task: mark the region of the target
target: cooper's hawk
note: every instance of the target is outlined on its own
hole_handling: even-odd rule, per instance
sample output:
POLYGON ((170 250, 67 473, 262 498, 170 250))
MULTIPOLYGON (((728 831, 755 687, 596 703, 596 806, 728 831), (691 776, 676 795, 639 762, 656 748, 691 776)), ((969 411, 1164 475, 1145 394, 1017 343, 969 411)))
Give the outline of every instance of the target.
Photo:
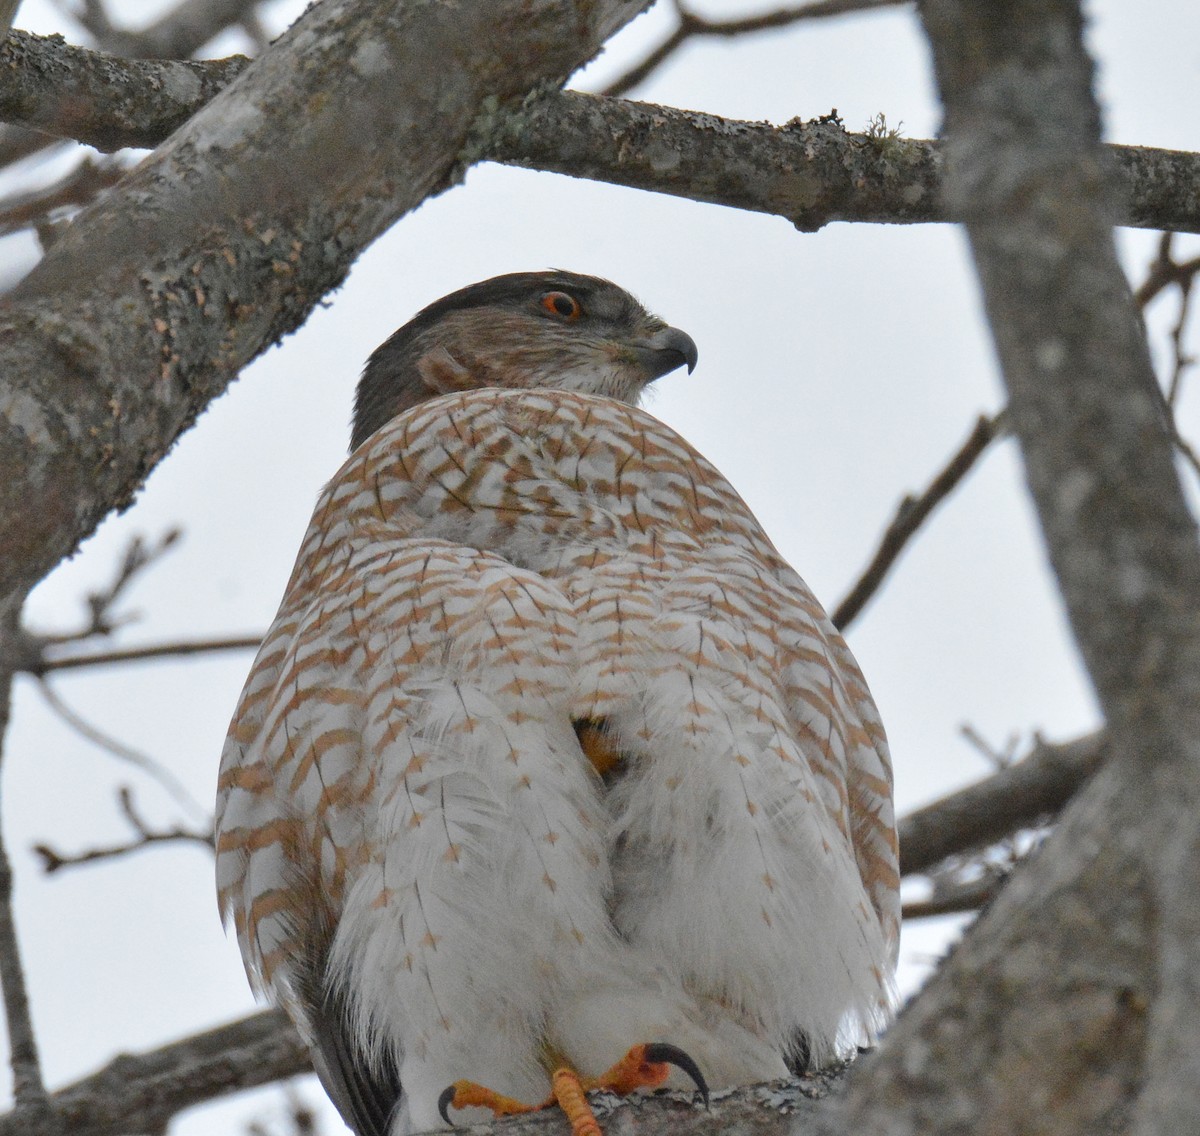
POLYGON ((875 707, 848 647, 721 474, 669 428, 633 405, 648 382, 696 358, 695 345, 611 282, 553 271, 496 277, 429 306, 373 354, 359 386, 351 456, 322 493, 279 611, 250 673, 223 752, 218 805, 218 887, 254 983, 285 1007, 310 1043, 320 1077, 349 1124, 364 1136, 440 1128, 439 1108, 478 1099, 452 1089, 461 1080, 528 1102, 545 1099, 557 1066, 596 1077, 638 1043, 670 1043, 647 1057, 696 1067, 714 1087, 782 1077, 805 1054, 820 1063, 872 1031, 886 1014, 898 929, 898 879, 888 750, 875 707))

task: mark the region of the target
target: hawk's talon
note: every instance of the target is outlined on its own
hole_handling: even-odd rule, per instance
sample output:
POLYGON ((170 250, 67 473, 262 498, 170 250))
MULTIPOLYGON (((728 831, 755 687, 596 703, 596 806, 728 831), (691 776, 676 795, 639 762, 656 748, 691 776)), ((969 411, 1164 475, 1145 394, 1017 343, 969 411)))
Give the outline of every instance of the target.
POLYGON ((495 1117, 501 1117, 535 1111, 553 1102, 553 1098, 543 1104, 530 1105, 501 1094, 469 1080, 458 1080, 443 1090, 438 1099, 438 1113, 449 1127, 455 1126, 449 1115, 449 1108, 460 1109, 470 1107, 481 1107, 491 1109, 495 1117))
POLYGON ((585 1094, 596 1089, 605 1089, 624 1096, 640 1088, 656 1088, 669 1077, 670 1065, 680 1069, 694 1082, 707 1108, 709 1104, 708 1086, 697 1064, 685 1051, 667 1043, 649 1043, 633 1046, 621 1060, 598 1078, 583 1078, 571 1067, 559 1067, 552 1075, 552 1096, 540 1105, 528 1105, 468 1080, 459 1080, 447 1087, 438 1097, 438 1113, 448 1126, 454 1127, 449 1110, 475 1106, 491 1109, 496 1117, 512 1115, 539 1110, 557 1102, 571 1124, 573 1136, 602 1136, 585 1094))
POLYGON ((675 1046, 667 1043, 651 1043, 643 1046, 643 1059, 647 1062, 656 1064, 663 1063, 675 1066, 688 1076, 694 1083, 703 1100, 706 1109, 709 1109, 709 1090, 705 1079, 697 1064, 686 1052, 675 1046))
POLYGON ((455 1127, 454 1123, 450 1117, 448 1111, 450 1105, 455 1097, 457 1089, 457 1084, 450 1084, 440 1095, 438 1099, 438 1113, 445 1123, 450 1127, 455 1127))

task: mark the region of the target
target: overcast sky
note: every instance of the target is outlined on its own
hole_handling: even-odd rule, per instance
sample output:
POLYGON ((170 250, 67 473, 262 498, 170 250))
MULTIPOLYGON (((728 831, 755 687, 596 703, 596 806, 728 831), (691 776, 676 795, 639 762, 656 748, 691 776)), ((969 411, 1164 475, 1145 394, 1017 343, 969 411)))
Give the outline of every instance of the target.
MULTIPOLYGON (((832 609, 869 558, 901 495, 923 487, 967 435, 977 415, 1001 407, 1000 387, 962 237, 952 227, 835 225, 803 235, 782 220, 548 175, 487 166, 401 222, 360 260, 346 285, 301 330, 249 368, 156 470, 132 511, 113 520, 33 595, 28 620, 42 630, 74 627, 85 591, 105 583, 129 536, 183 526, 184 542, 137 585, 125 607, 142 613, 121 644, 262 630, 271 621, 317 492, 345 456, 352 389, 368 353, 426 302, 497 273, 554 266, 611 277, 698 341, 700 366, 660 381, 647 405, 713 460, 745 497, 783 553, 832 609)), ((133 784, 144 815, 162 825, 189 818, 156 786, 63 728, 28 681, 19 683, 4 772, 4 824, 18 880, 18 918, 47 1076, 54 1085, 87 1073, 121 1050, 141 1050, 248 1012, 253 1006, 235 946, 218 926, 209 855, 193 847, 172 847, 43 879, 29 848, 40 841, 68 853, 128 838, 113 801, 117 785, 133 784)), ((889 727, 901 812, 988 773, 986 761, 960 734, 967 723, 998 749, 1034 733, 1065 740, 1097 725, 1097 711, 1062 618, 1011 442, 1001 444, 936 515, 849 636, 889 727)), ((926 51, 912 14, 886 10, 739 40, 693 43, 633 96, 747 120, 813 119, 835 108, 852 131, 881 113, 908 137, 933 137, 939 118, 926 51)), ((243 654, 60 676, 54 689, 88 720, 164 762, 208 811, 224 732, 251 658, 243 654)), ((1120 142, 1199 151, 1200 8, 1187 0, 1091 3, 1108 137, 1120 142)), ((279 1095, 257 1093, 183 1116, 172 1129, 181 1136, 227 1133, 280 1113, 279 1095)), ((574 86, 594 90, 663 34, 670 14, 654 11, 627 30, 574 86)), ((901 976, 906 991, 919 984, 956 922, 905 928, 901 976)), ((79 32, 48 0, 24 0, 17 26, 82 42, 79 32)), ((1135 278, 1153 254, 1154 235, 1122 231, 1120 244, 1135 278)), ((1175 297, 1150 312, 1155 351, 1164 358, 1175 297)), ((0 272, 9 276, 31 253, 21 239, 0 243, 0 272)), ((109 0, 113 13, 146 19, 165 4, 109 0)), ((1184 434, 1200 440, 1200 399, 1188 398, 1180 415, 1184 434)), ((303 5, 281 0, 264 10, 279 31, 303 5)), ((233 33, 211 46, 215 56, 247 47, 233 33)), ((738 14, 749 4, 704 5, 706 13, 738 14)), ((1195 256, 1200 242, 1184 238, 1179 248, 1195 256)))

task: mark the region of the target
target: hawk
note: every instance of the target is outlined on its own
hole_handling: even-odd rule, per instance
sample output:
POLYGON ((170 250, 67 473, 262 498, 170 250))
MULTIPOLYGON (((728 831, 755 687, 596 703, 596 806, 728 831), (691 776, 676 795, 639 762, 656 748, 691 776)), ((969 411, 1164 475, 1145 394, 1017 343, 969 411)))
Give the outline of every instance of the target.
POLYGON ((217 816, 218 891, 254 984, 287 1010, 311 1047, 317 1072, 345 1120, 361 1136, 399 1136, 557 1096, 564 1107, 591 1085, 657 1084, 681 1070, 698 1085, 729 1086, 783 1077, 799 1064, 826 1061, 877 1030, 887 1015, 898 933, 898 871, 888 748, 876 708, 847 645, 723 476, 673 431, 635 405, 647 383, 697 359, 694 343, 605 279, 558 271, 511 274, 468 287, 428 306, 372 354, 358 388, 351 455, 322 492, 279 610, 247 679, 222 755, 217 816))

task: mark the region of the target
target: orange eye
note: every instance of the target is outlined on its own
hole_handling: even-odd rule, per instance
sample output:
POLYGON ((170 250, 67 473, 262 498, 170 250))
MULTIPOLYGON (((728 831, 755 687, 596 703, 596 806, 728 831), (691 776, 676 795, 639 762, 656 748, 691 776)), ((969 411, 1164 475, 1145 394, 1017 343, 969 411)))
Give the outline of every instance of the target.
POLYGON ((582 312, 581 306, 575 298, 564 292, 556 291, 545 294, 541 300, 542 307, 551 314, 567 321, 577 320, 582 312))

